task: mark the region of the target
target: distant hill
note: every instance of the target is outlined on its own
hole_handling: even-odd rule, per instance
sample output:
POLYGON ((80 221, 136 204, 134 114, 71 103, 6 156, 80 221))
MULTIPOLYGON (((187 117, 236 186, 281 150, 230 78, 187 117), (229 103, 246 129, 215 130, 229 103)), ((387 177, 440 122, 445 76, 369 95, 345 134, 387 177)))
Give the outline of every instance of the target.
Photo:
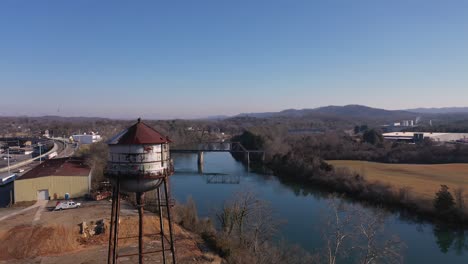
POLYGON ((443 108, 421 108, 409 109, 405 111, 416 113, 431 114, 440 114, 459 113, 468 113, 468 107, 445 107, 443 108))
POLYGON ((231 116, 223 115, 212 115, 214 116, 210 116, 199 118, 193 118, 196 120, 223 120, 228 118, 231 116))
POLYGON ((344 116, 356 117, 369 118, 373 118, 377 117, 382 118, 390 118, 402 116, 411 116, 415 115, 405 111, 397 110, 387 110, 383 109, 375 108, 359 105, 347 105, 345 106, 332 106, 322 107, 315 110, 316 112, 344 116))
POLYGON ((289 109, 278 112, 250 113, 244 113, 237 116, 244 116, 261 118, 282 117, 335 117, 359 119, 396 119, 415 118, 415 113, 399 110, 388 110, 375 108, 359 105, 348 105, 344 106, 329 106, 311 109, 302 109, 298 110, 294 109, 289 109))
POLYGON ((260 113, 242 113, 238 115, 232 116, 235 117, 249 117, 262 118, 266 118, 273 117, 279 115, 280 112, 262 112, 260 113))
POLYGON ((29 119, 27 118, 34 119, 48 121, 59 121, 61 122, 68 121, 70 122, 91 121, 114 120, 110 118, 98 117, 89 117, 73 116, 69 117, 65 116, 50 115, 40 116, 28 116, 24 115, 18 116, 11 116, 7 115, 3 116, 0 115, 0 118, 7 118, 20 119, 24 118, 29 119))

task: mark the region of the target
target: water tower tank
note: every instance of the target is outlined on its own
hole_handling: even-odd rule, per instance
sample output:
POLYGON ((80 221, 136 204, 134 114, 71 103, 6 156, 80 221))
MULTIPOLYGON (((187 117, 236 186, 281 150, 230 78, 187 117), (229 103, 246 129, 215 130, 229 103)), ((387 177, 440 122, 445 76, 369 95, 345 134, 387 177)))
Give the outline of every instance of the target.
POLYGON ((162 135, 158 132, 138 119, 137 123, 119 133, 108 141, 109 151, 108 162, 105 174, 114 185, 120 179, 120 189, 124 191, 141 193, 155 189, 160 186, 164 177, 173 174, 173 169, 172 162, 170 158, 169 145, 171 142, 167 137, 162 135))

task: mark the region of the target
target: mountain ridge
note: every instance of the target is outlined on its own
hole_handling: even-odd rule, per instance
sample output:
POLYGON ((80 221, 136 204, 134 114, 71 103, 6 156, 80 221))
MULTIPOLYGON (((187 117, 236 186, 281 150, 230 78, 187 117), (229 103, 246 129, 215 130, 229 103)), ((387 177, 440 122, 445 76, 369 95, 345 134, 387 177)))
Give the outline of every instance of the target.
POLYGON ((420 108, 406 109, 405 111, 417 113, 430 114, 441 114, 460 113, 468 113, 468 107, 442 107, 438 108, 432 107, 434 108, 420 108))
POLYGON ((246 113, 242 113, 233 117, 255 117, 259 118, 282 117, 301 117, 314 115, 327 116, 356 117, 355 118, 363 117, 366 118, 386 118, 413 117, 416 113, 402 110, 389 110, 354 104, 349 105, 341 106, 332 105, 321 107, 316 108, 294 109, 288 109, 277 112, 246 113))

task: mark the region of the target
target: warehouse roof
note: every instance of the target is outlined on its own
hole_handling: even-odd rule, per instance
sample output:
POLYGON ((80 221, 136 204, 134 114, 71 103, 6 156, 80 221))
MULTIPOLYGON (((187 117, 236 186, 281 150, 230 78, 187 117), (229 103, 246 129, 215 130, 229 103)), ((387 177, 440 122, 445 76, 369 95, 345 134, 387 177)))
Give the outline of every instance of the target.
POLYGON ((88 166, 84 164, 84 160, 75 158, 60 158, 56 159, 50 159, 45 161, 20 177, 16 180, 21 180, 35 178, 51 176, 89 176, 91 170, 88 166))
POLYGON ((168 137, 164 136, 157 131, 153 128, 142 122, 141 123, 141 119, 138 119, 138 122, 126 129, 122 131, 118 134, 108 141, 108 144, 121 144, 125 145, 136 144, 158 144, 169 143, 172 141, 168 137))
POLYGON ((386 137, 400 136, 403 137, 405 136, 410 137, 414 137, 414 134, 422 134, 426 137, 435 137, 444 135, 449 134, 459 134, 457 133, 441 133, 423 132, 391 132, 389 133, 384 133, 383 136, 386 137))

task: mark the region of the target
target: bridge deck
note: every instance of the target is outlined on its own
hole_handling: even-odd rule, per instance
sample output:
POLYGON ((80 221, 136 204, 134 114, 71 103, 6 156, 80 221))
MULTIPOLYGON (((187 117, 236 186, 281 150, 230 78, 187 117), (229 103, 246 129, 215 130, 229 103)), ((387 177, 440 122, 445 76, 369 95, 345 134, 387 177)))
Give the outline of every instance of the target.
POLYGON ((262 153, 265 151, 255 150, 245 150, 247 151, 241 150, 212 150, 194 149, 170 149, 170 152, 175 153, 189 153, 208 152, 222 152, 239 153, 243 153, 247 152, 252 153, 262 153))
POLYGON ((264 153, 264 150, 250 150, 246 149, 243 145, 238 142, 204 142, 206 143, 201 143, 197 145, 191 145, 179 146, 179 148, 169 149, 173 153, 188 153, 209 152, 219 152, 242 153, 264 153))

